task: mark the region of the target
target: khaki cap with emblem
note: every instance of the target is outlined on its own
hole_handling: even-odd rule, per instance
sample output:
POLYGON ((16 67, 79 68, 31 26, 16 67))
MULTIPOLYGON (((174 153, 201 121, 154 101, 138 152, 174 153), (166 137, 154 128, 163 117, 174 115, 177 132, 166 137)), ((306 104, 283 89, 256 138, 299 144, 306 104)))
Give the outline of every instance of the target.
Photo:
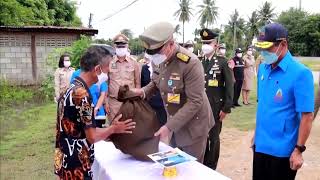
POLYGON ((123 34, 119 33, 121 34, 116 35, 113 39, 113 41, 115 44, 119 43, 123 43, 127 44, 129 40, 128 37, 123 34))
POLYGON ((167 22, 159 22, 152 25, 146 29, 145 30, 139 37, 141 40, 143 44, 144 48, 145 48, 148 50, 155 50, 162 47, 164 44, 170 40, 174 32, 174 28, 173 25, 167 22))

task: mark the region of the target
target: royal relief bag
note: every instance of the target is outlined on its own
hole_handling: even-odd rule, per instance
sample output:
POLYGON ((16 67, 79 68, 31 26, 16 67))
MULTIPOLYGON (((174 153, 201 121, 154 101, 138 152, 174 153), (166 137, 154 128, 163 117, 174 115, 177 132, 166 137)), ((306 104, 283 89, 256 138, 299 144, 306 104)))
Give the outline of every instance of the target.
POLYGON ((154 134, 160 127, 156 114, 148 103, 139 97, 134 95, 133 93, 129 91, 129 87, 127 85, 119 87, 118 97, 118 101, 123 102, 122 106, 121 106, 119 111, 116 115, 122 114, 122 118, 118 121, 123 121, 127 119, 132 119, 136 124, 133 130, 132 134, 113 134, 110 138, 114 144, 116 148, 122 151, 123 153, 131 155, 137 159, 142 160, 150 160, 146 155, 158 152, 159 138, 154 136, 154 134))

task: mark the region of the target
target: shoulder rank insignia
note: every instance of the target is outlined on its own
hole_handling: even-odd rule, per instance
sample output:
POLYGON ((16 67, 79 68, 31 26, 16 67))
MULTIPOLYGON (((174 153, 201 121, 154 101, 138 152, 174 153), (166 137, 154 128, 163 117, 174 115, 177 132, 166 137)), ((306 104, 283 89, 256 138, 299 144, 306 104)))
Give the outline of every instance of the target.
POLYGON ((178 54, 176 55, 178 59, 186 63, 188 63, 190 59, 191 58, 187 55, 179 52, 180 53, 176 53, 178 54))

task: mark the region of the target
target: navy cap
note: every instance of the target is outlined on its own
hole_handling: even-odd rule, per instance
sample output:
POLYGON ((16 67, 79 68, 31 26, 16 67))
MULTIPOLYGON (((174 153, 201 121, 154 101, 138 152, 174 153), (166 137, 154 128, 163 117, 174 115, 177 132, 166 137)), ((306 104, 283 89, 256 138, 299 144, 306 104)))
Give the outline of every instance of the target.
POLYGON ((202 29, 200 32, 201 40, 203 42, 211 42, 217 37, 218 37, 219 34, 216 33, 210 30, 205 28, 206 29, 202 29))
POLYGON ((267 49, 271 47, 274 43, 275 42, 288 39, 288 34, 287 30, 283 25, 276 23, 272 23, 265 26, 261 29, 260 28, 258 39, 257 37, 258 42, 255 45, 255 47, 263 49, 267 49))
POLYGON ((235 51, 235 53, 242 53, 243 52, 241 48, 237 48, 235 51))

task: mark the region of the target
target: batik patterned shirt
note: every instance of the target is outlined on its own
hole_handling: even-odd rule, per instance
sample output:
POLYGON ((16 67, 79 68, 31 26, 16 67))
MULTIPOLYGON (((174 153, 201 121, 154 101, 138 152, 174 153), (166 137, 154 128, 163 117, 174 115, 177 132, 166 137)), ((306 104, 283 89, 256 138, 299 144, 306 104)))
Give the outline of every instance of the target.
POLYGON ((58 101, 56 132, 56 139, 55 154, 54 165, 55 173, 62 179, 91 179, 92 175, 91 166, 94 160, 94 145, 89 143, 86 138, 85 129, 90 128, 95 128, 93 121, 93 107, 92 99, 87 86, 83 80, 78 76, 73 82, 70 87, 58 101))

